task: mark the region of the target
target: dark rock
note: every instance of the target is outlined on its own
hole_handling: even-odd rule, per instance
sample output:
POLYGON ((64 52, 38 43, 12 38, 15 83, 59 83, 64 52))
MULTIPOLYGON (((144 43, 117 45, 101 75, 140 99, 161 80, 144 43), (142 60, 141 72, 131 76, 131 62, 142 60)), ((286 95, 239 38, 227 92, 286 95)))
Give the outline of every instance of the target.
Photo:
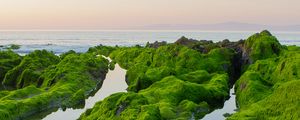
POLYGON ((153 43, 151 43, 147 42, 146 47, 155 48, 157 48, 161 46, 167 45, 167 42, 165 41, 160 42, 156 41, 153 43))
POLYGON ((176 44, 181 44, 179 45, 189 46, 194 44, 198 42, 197 40, 191 39, 186 38, 186 37, 183 36, 174 43, 176 44))
POLYGON ((119 105, 117 111, 116 110, 116 115, 119 116, 123 110, 124 111, 126 109, 127 105, 126 103, 123 103, 119 105))

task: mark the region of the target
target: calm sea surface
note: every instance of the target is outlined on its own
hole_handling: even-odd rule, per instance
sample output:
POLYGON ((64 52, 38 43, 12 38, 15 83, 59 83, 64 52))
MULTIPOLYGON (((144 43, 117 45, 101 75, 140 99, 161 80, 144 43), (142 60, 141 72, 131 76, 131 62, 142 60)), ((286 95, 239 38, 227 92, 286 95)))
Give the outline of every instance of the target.
MULTIPOLYGON (((90 47, 95 46, 100 44, 112 46, 118 45, 121 46, 129 46, 138 44, 141 45, 145 45, 146 42, 162 41, 173 42, 182 36, 199 40, 207 40, 220 41, 226 39, 228 39, 232 41, 236 41, 241 39, 245 39, 256 32, 260 31, 248 31, 244 32, 236 31, 199 31, 177 30, 102 30, 100 31, 0 31, 0 45, 17 44, 22 45, 21 49, 17 50, 17 52, 22 53, 27 53, 33 50, 38 49, 45 49, 53 51, 56 53, 60 53, 65 52, 72 49, 78 52, 85 52, 90 47)), ((271 32, 280 40, 281 44, 290 45, 296 45, 300 46, 300 32, 271 32)))

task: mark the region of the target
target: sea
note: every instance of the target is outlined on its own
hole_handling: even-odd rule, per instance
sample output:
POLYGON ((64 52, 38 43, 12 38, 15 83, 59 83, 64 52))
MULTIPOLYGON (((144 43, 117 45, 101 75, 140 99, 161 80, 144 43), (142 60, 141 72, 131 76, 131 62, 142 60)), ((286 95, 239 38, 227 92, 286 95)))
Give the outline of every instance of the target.
MULTIPOLYGON (((174 42, 178 39, 183 36, 194 39, 201 40, 211 40, 215 42, 221 41, 225 39, 229 39, 231 41, 237 41, 241 39, 246 39, 253 34, 261 31, 209 31, 187 30, 0 30, 0 46, 4 46, 12 44, 16 44, 21 45, 21 48, 15 51, 21 54, 26 54, 34 50, 38 50, 45 49, 53 52, 59 54, 72 50, 79 52, 86 52, 88 48, 102 44, 102 45, 113 46, 130 46, 139 45, 144 46, 147 42, 164 41, 170 43, 174 42)), ((300 46, 300 32, 292 31, 294 32, 284 31, 275 31, 271 33, 277 37, 281 44, 286 45, 295 45, 300 46)))
MULTIPOLYGON (((171 43, 183 36, 194 39, 201 40, 211 40, 215 42, 221 41, 228 38, 231 41, 237 41, 242 39, 246 39, 253 34, 260 31, 212 31, 166 30, 98 30, 64 31, 60 30, 36 31, 11 31, 0 31, 0 46, 3 48, 8 45, 15 44, 21 45, 20 49, 14 51, 20 54, 27 54, 34 50, 39 50, 44 49, 52 51, 56 54, 60 54, 72 50, 79 52, 86 52, 89 48, 100 44, 110 46, 130 46, 139 45, 144 46, 147 42, 164 41, 171 43)), ((127 85, 125 81, 124 82, 126 72, 117 65, 116 69, 109 72, 103 86, 94 96, 87 99, 86 102, 86 106, 82 109, 67 109, 66 111, 59 109, 49 114, 42 113, 32 116, 27 119, 41 119, 45 120, 68 119, 77 119, 81 113, 85 111, 87 108, 91 108, 96 102, 101 100, 113 93, 126 91, 127 85), (115 82, 114 80, 119 80, 119 82, 115 82), (113 84, 115 83, 121 83, 119 84, 113 84), (118 86, 116 87, 110 87, 112 86, 118 86)), ((234 113, 237 107, 236 106, 234 88, 231 88, 230 93, 230 99, 226 101, 223 108, 218 109, 207 115, 203 119, 207 120, 224 119, 226 118, 222 114, 229 113, 234 113)), ((273 35, 277 37, 281 44, 286 45, 295 45, 300 46, 300 32, 284 32, 272 32, 273 35)))

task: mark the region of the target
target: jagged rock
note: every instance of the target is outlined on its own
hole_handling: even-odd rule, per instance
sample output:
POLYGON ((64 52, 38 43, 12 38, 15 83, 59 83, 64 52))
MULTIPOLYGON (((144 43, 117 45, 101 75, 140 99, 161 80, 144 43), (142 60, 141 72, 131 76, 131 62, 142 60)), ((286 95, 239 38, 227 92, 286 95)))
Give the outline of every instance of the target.
POLYGON ((160 41, 162 42, 154 41, 156 42, 152 43, 147 42, 146 47, 155 48, 157 48, 161 46, 167 45, 167 42, 165 41, 160 41))
POLYGON ((245 63, 243 64, 251 64, 258 60, 274 57, 278 56, 282 48, 282 47, 276 37, 272 36, 272 35, 269 31, 265 30, 263 31, 255 34, 248 38, 245 42, 243 46, 243 60, 245 63))
POLYGON ((198 41, 193 39, 189 39, 184 36, 183 36, 174 43, 176 44, 181 44, 179 45, 189 46, 198 42, 198 41))

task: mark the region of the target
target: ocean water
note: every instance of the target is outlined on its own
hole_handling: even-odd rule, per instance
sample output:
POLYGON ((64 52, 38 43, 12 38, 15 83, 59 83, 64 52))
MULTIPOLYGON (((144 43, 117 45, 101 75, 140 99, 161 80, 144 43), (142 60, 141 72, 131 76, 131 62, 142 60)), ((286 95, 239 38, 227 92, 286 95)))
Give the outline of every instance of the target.
MULTIPOLYGON (((260 31, 200 31, 178 30, 110 30, 88 31, 57 31, 51 30, 53 31, 0 31, 0 45, 18 44, 22 45, 20 49, 15 51, 19 53, 27 53, 34 50, 39 49, 45 49, 50 50, 58 54, 70 50, 74 50, 78 52, 86 52, 89 47, 95 46, 100 44, 112 46, 118 45, 121 46, 144 45, 148 42, 162 41, 173 42, 182 36, 199 40, 211 40, 216 42, 228 39, 232 41, 236 41, 241 39, 245 39, 251 35, 260 31)), ((300 46, 300 32, 272 32, 272 34, 276 36, 282 44, 287 45, 296 45, 300 46)))

